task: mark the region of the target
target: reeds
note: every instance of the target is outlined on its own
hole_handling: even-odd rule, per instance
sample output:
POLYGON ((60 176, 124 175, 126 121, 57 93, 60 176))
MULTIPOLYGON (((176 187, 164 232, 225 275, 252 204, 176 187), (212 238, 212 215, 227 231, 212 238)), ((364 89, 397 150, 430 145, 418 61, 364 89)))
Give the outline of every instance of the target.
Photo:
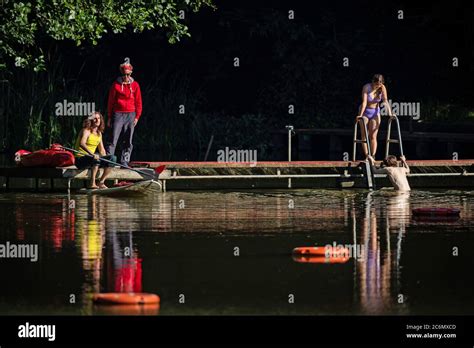
MULTIPOLYGON (((206 112, 200 111, 205 102, 203 95, 199 89, 193 88, 186 69, 177 67, 164 72, 151 72, 153 84, 142 85, 143 107, 143 115, 135 132, 134 141, 136 151, 147 152, 150 160, 203 160, 209 140, 214 134, 214 141, 210 153, 209 160, 215 159, 217 149, 226 147, 252 149, 257 149, 260 155, 268 151, 270 135, 266 126, 267 120, 262 114, 230 115, 223 112, 206 112), (184 106, 184 113, 180 113, 180 106, 184 106)), ((73 145, 82 124, 82 117, 55 116, 55 104, 65 99, 69 102, 94 102, 98 110, 105 111, 108 91, 113 78, 98 70, 94 80, 102 82, 92 86, 77 76, 72 79, 63 59, 59 56, 55 59, 53 67, 44 72, 36 73, 23 70, 15 70, 5 83, 1 84, 3 98, 0 103, 2 128, 1 135, 5 146, 14 152, 19 148, 34 150, 47 147, 52 143, 58 142, 69 146, 73 145)))

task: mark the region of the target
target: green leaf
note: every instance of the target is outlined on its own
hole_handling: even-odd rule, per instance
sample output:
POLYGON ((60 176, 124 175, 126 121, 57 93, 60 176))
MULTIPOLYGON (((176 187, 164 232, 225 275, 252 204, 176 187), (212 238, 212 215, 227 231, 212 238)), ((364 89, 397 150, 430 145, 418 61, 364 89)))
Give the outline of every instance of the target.
POLYGON ((102 33, 110 33, 118 34, 128 30, 138 33, 148 30, 164 30, 168 38, 168 42, 173 44, 179 41, 183 37, 190 36, 186 25, 180 22, 178 9, 197 11, 204 7, 216 8, 211 0, 184 0, 184 3, 173 0, 164 0, 146 1, 140 0, 121 2, 106 0, 99 2, 92 1, 62 0, 38 0, 34 2, 23 2, 3 1, 0 10, 0 32, 1 36, 0 45, 1 58, 16 67, 24 68, 30 66, 35 71, 42 71, 39 58, 41 50, 41 43, 46 41, 41 38, 48 37, 57 41, 72 40, 78 46, 88 44, 97 45, 102 33))

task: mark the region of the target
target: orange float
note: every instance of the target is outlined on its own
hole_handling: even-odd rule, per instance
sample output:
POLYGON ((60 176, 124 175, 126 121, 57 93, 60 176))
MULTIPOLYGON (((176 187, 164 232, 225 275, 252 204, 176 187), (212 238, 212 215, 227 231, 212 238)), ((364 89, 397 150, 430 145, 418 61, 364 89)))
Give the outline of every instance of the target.
POLYGON ((315 256, 298 256, 294 255, 293 258, 294 261, 300 263, 307 263, 324 264, 345 263, 349 260, 349 257, 345 256, 346 257, 337 257, 315 256))
POLYGON ((158 315, 160 308, 160 304, 156 303, 156 304, 118 304, 97 305, 93 307, 94 314, 101 315, 113 315, 115 316, 120 315, 147 316, 151 316, 158 315))
POLYGON ((160 302, 159 296, 155 294, 145 293, 97 293, 93 295, 93 301, 97 303, 105 304, 122 305, 130 305, 137 304, 141 305, 148 304, 156 304, 160 302))
POLYGON ((298 247, 293 249, 293 254, 296 256, 312 256, 328 258, 349 257, 351 251, 345 247, 320 246, 322 247, 298 247))

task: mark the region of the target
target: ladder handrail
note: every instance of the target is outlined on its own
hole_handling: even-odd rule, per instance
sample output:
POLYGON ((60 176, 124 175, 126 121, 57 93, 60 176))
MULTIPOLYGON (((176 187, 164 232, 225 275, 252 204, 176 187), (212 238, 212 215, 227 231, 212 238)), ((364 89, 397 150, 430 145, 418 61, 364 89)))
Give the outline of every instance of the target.
POLYGON ((402 156, 404 155, 403 150, 402 139, 401 134, 400 125, 398 117, 395 114, 389 117, 386 140, 386 146, 385 157, 389 156, 389 151, 390 143, 397 143, 399 144, 400 154, 402 156), (396 139, 391 139, 391 125, 393 121, 394 119, 396 122, 397 128, 398 140, 396 139))
MULTIPOLYGON (((363 119, 357 119, 354 126, 353 149, 353 161, 356 161, 356 149, 358 143, 367 143, 367 151, 369 156, 372 156, 371 147, 368 130, 367 125, 363 119), (357 139, 357 131, 360 121, 364 126, 365 140, 361 139, 357 139)), ((369 162, 365 161, 364 164, 365 173, 367 184, 367 188, 371 190, 375 188, 375 181, 371 166, 369 162)))
POLYGON ((354 126, 353 147, 353 156, 352 160, 356 162, 356 154, 357 144, 360 143, 366 143, 367 145, 368 155, 372 156, 371 148, 367 125, 364 121, 363 119, 357 119, 354 126), (365 135, 366 140, 361 139, 357 139, 357 133, 358 125, 361 121, 364 125, 364 129, 365 135))

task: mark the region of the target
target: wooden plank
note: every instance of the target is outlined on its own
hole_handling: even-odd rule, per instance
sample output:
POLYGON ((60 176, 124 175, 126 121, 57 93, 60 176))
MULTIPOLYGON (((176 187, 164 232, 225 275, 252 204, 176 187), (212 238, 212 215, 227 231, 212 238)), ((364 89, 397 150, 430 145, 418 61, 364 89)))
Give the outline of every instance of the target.
MULTIPOLYGON (((108 176, 108 180, 143 180, 143 176, 133 171, 125 169, 116 168, 112 168, 110 175, 108 176)), ((82 170, 76 169, 65 169, 63 176, 64 178, 83 179, 89 179, 89 169, 83 169, 82 170)), ((101 168, 98 174, 98 178, 102 173, 103 169, 101 168)))
MULTIPOLYGON (((273 168, 337 168, 356 167, 363 161, 294 161, 290 162, 286 161, 259 161, 255 166, 249 163, 238 163, 208 162, 149 162, 137 161, 131 163, 135 165, 149 166, 151 168, 155 168, 161 165, 166 165, 167 169, 190 168, 266 168, 264 167, 273 168)), ((428 167, 433 167, 470 166, 474 165, 474 159, 465 159, 455 160, 447 159, 445 160, 410 160, 406 162, 411 166, 428 167)), ((380 165, 380 160, 376 162, 380 165)))
POLYGON ((5 168, 0 168, 0 176, 8 177, 27 178, 63 178, 63 170, 56 168, 50 168, 28 167, 7 167, 5 168))
MULTIPOLYGON (((63 178, 84 179, 88 179, 88 170, 84 169, 80 170, 74 167, 60 168, 51 168, 29 167, 8 167, 4 168, 0 168, 0 176, 15 178, 63 178)), ((109 177, 110 180, 118 179, 116 180, 143 180, 143 177, 139 174, 133 171, 125 169, 113 168, 109 177)), ((101 168, 98 174, 101 174, 102 170, 101 168)))

